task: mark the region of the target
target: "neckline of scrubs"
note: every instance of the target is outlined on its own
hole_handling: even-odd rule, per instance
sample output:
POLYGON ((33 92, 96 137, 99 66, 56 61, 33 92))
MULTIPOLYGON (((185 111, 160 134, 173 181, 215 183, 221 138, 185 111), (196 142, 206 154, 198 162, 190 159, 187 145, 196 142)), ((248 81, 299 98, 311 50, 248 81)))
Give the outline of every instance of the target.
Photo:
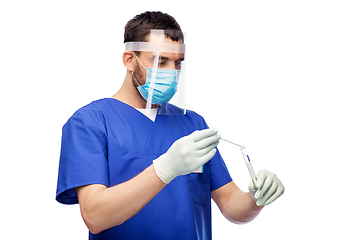
POLYGON ((136 110, 137 110, 147 117, 154 122, 155 122, 157 116, 158 108, 153 108, 149 110, 151 111, 149 111, 146 109, 140 109, 136 108, 136 110))
MULTIPOLYGON (((146 118, 149 121, 153 123, 155 123, 158 117, 156 113, 155 118, 153 121, 149 116, 148 116, 144 113, 142 112, 138 109, 131 106, 130 105, 123 102, 115 98, 111 97, 112 98, 104 98, 107 99, 113 100, 128 107, 132 109, 136 112, 140 114, 141 116, 146 118)), ((156 111, 158 111, 158 108, 156 108, 156 111)))
MULTIPOLYGON (((144 150, 148 151, 149 147, 151 147, 152 141, 154 134, 157 135, 157 132, 163 131, 163 124, 167 124, 165 123, 172 120, 168 118, 172 115, 160 115, 158 114, 154 122, 142 113, 135 108, 117 99, 112 98, 106 98, 102 100, 105 100, 114 103, 114 106, 118 105, 122 116, 126 117, 125 121, 129 121, 137 126, 136 131, 141 132, 142 136, 142 141, 144 141, 144 150), (113 100, 107 100, 111 99, 113 100)), ((159 106, 159 109, 164 107, 165 103, 159 106)), ((178 139, 172 139, 172 143, 173 142, 178 139)), ((167 109, 165 106, 165 110, 167 109)))

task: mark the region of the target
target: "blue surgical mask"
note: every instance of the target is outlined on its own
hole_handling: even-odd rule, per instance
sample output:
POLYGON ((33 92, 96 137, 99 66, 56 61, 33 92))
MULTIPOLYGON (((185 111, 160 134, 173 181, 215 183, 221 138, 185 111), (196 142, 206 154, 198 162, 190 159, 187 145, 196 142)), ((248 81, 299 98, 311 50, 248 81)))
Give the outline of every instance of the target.
MULTIPOLYGON (((140 87, 140 85, 134 77, 139 86, 137 88, 141 95, 145 100, 148 100, 149 90, 150 92, 151 81, 154 74, 156 74, 155 79, 153 85, 153 91, 151 100, 152 104, 160 104, 169 102, 174 95, 177 91, 177 85, 179 80, 180 70, 168 69, 161 69, 147 68, 146 83, 140 87)), ((138 60, 145 69, 142 63, 138 60)))
POLYGON ((156 73, 156 76, 153 88, 152 99, 152 104, 160 104, 169 102, 174 95, 177 91, 177 86, 179 78, 180 70, 160 69, 147 68, 147 75, 145 84, 137 87, 140 93, 144 99, 148 100, 149 90, 150 92, 151 81, 152 75, 156 73))

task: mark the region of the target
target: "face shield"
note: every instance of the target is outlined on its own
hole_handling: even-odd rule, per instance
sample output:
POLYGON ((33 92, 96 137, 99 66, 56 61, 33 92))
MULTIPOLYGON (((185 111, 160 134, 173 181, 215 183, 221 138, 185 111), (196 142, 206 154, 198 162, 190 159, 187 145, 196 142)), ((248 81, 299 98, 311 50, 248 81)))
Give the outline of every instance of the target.
POLYGON ((181 31, 165 30, 144 30, 134 33, 139 35, 133 39, 143 39, 145 35, 147 41, 143 42, 137 41, 125 43, 125 51, 133 51, 138 62, 138 66, 147 74, 135 76, 133 72, 133 78, 142 97, 147 101, 146 108, 148 111, 153 107, 159 106, 158 114, 163 115, 181 115, 186 113, 185 98, 185 84, 184 71, 185 47, 183 39, 183 34, 181 31))

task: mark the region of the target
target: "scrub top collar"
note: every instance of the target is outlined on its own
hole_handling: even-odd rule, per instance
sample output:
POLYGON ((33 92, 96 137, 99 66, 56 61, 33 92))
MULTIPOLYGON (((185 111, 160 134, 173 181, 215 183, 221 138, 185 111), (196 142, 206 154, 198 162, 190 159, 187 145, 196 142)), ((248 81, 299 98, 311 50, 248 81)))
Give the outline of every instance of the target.
POLYGON ((155 122, 158 110, 158 108, 154 108, 147 110, 149 109, 140 109, 136 108, 136 109, 147 117, 154 122, 155 122))

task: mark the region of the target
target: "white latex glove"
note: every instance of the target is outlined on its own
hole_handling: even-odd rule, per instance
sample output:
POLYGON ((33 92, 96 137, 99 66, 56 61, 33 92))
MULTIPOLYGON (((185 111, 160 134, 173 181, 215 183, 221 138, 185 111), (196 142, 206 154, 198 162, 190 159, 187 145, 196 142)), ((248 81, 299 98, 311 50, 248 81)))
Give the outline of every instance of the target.
POLYGON ((283 194, 285 189, 282 183, 281 182, 274 173, 270 172, 266 170, 262 170, 258 173, 257 178, 257 180, 254 187, 254 185, 252 181, 249 185, 249 190, 251 197, 255 200, 257 205, 260 206, 264 204, 267 205, 271 203, 283 194))
POLYGON ((199 168, 207 162, 215 155, 216 151, 215 147, 218 145, 221 136, 217 134, 217 130, 211 129, 204 129, 206 130, 196 131, 189 135, 181 138, 173 143, 167 152, 156 159, 153 162, 156 172, 159 178, 165 183, 169 183, 176 177, 180 175, 185 175, 191 173, 199 168))

